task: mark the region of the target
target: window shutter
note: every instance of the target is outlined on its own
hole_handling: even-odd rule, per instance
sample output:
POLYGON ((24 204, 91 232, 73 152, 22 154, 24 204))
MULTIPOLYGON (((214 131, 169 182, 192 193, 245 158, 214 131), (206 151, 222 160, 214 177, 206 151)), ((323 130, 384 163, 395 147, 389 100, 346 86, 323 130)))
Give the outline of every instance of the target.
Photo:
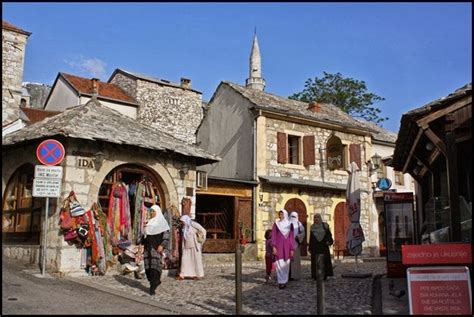
POLYGON ((288 159, 287 146, 287 135, 284 133, 278 132, 277 135, 277 159, 278 163, 285 164, 286 164, 288 159))
POLYGON ((315 164, 315 139, 314 135, 303 136, 303 164, 306 166, 315 164))
POLYGON ((361 153, 360 144, 350 144, 349 150, 350 154, 350 164, 353 160, 358 166, 360 171, 361 169, 361 153))

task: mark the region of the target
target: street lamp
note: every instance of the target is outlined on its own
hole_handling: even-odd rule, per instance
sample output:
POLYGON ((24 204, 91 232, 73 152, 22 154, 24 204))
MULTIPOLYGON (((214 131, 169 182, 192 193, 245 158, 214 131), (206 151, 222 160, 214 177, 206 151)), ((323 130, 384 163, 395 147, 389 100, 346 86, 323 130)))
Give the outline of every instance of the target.
POLYGON ((380 157, 377 153, 373 155, 371 159, 367 162, 369 170, 369 173, 372 174, 378 170, 381 165, 381 155, 380 157))

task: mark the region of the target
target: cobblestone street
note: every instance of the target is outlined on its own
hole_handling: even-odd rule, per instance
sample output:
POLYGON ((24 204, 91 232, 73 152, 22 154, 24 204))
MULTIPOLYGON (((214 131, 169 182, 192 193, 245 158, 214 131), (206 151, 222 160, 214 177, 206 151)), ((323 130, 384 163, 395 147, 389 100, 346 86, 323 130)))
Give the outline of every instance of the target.
MULTIPOLYGON (((201 314, 235 314, 235 269, 233 263, 205 265, 205 276, 203 280, 194 281, 190 280, 178 281, 172 276, 164 276, 155 296, 149 296, 148 291, 149 282, 145 279, 135 279, 133 274, 125 275, 119 275, 110 270, 105 276, 80 276, 76 275, 68 278, 104 290, 109 289, 126 293, 130 297, 151 299, 163 307, 170 308, 178 312, 201 314)), ((287 314, 291 315, 304 314, 317 314, 317 301, 316 282, 310 278, 310 264, 309 260, 302 260, 302 281, 290 281, 287 287, 282 290, 278 289, 275 279, 268 283, 264 281, 265 269, 262 262, 243 262, 242 292, 243 314, 287 314)), ((346 263, 335 261, 334 266, 335 277, 328 279, 325 283, 325 302, 326 314, 331 315, 343 314, 347 315, 360 314, 372 314, 372 280, 375 275, 385 273, 385 261, 379 261, 359 263, 358 272, 372 273, 372 278, 349 278, 340 276, 345 273, 355 273, 355 262, 346 263)))

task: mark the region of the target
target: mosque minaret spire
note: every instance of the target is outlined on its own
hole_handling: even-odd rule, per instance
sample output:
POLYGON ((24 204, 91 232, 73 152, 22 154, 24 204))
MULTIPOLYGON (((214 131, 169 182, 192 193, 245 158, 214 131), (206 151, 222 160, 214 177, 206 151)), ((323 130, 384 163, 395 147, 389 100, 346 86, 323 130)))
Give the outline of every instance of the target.
POLYGON ((262 77, 261 62, 261 58, 259 46, 257 38, 256 30, 255 28, 253 43, 251 52, 250 56, 249 71, 249 77, 246 81, 246 87, 248 88, 255 89, 263 91, 265 87, 265 81, 262 77))

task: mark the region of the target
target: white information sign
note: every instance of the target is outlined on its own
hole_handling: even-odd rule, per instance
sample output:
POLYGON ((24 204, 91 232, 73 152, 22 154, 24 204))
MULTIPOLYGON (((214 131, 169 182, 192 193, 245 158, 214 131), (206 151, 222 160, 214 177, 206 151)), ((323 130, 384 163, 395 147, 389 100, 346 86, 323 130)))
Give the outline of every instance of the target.
POLYGON ((54 166, 40 165, 36 165, 35 168, 34 178, 46 178, 61 179, 63 174, 63 167, 61 166, 54 166))
POLYGON ((33 197, 60 197, 61 185, 61 179, 47 178, 34 178, 33 183, 33 197))

